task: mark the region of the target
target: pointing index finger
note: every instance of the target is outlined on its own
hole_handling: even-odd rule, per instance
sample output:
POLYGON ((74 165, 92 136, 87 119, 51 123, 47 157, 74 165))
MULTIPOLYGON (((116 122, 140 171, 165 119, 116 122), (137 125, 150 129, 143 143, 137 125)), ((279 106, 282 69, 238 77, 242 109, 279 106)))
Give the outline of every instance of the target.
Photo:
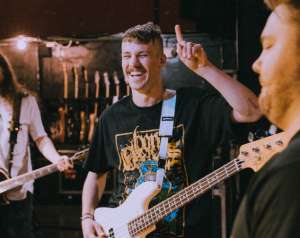
POLYGON ((181 32, 181 28, 180 25, 175 25, 175 31, 177 42, 179 43, 183 41, 183 37, 181 32))

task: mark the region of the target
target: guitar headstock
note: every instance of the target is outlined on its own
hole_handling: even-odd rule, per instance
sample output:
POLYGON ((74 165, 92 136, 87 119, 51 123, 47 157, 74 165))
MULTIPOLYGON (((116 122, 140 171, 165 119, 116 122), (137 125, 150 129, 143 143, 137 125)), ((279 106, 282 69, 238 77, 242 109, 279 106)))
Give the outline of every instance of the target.
POLYGON ((81 68, 84 82, 85 88, 83 89, 85 89, 84 93, 84 97, 87 99, 89 98, 89 85, 88 76, 88 72, 86 67, 82 66, 81 68))
POLYGON ((76 65, 75 64, 72 68, 73 75, 74 79, 74 98, 77 99, 79 94, 79 79, 78 70, 76 65))
POLYGON ((66 99, 68 98, 68 79, 67 66, 65 62, 62 63, 63 71, 64 85, 64 89, 63 98, 66 99))
POLYGON ((113 74, 113 79, 115 87, 115 95, 113 97, 113 103, 117 102, 119 100, 120 94, 120 82, 119 80, 117 71, 114 71, 113 74))
POLYGON ((113 74, 113 78, 116 89, 115 96, 118 96, 119 98, 120 94, 120 82, 119 80, 117 71, 114 71, 113 74))
POLYGON ((98 98, 99 96, 99 86, 100 78, 100 74, 98 70, 96 70, 94 75, 95 83, 95 89, 96 87, 95 92, 95 98, 98 98))
POLYGON ((108 98, 110 97, 110 83, 109 76, 108 72, 104 72, 103 75, 104 82, 105 86, 105 97, 108 98))
POLYGON ((250 168, 254 170, 256 172, 262 168, 266 162, 270 160, 273 155, 277 153, 282 151, 287 145, 288 141, 285 132, 282 132, 277 134, 245 144, 240 147, 240 152, 238 158, 243 162, 241 166, 244 168, 250 168))
POLYGON ((74 162, 74 161, 81 160, 85 159, 89 151, 89 147, 86 148, 79 151, 74 154, 73 155, 70 159, 71 160, 74 162))

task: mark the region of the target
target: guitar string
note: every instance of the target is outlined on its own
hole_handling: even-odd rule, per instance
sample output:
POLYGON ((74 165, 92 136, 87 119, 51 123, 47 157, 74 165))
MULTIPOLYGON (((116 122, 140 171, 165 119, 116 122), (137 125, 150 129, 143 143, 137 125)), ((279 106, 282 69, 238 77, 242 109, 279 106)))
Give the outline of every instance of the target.
MULTIPOLYGON (((30 174, 26 174, 11 178, 6 180, 2 182, 2 187, 9 186, 11 183, 13 187, 11 188, 10 187, 3 189, 6 191, 1 191, 1 193, 3 193, 10 189, 12 189, 14 187, 19 186, 23 184, 22 180, 33 180, 39 177, 39 176, 43 176, 43 172, 42 171, 46 170, 47 173, 51 173, 56 171, 56 164, 50 164, 50 165, 40 168, 34 171, 31 171, 30 174)), ((89 148, 87 148, 83 150, 75 153, 70 159, 70 161, 73 161, 78 160, 78 159, 83 157, 89 150, 89 148)))
POLYGON ((172 196, 160 204, 151 208, 144 214, 134 219, 125 225, 121 227, 115 227, 114 234, 121 238, 123 235, 127 235, 132 233, 135 235, 140 233, 150 227, 148 225, 154 225, 153 220, 158 221, 173 210, 180 206, 184 205, 190 201, 195 197, 197 197, 209 189, 225 179, 230 177, 234 174, 243 169, 241 166, 245 161, 236 158, 208 175, 179 192, 179 193, 172 196), (164 212, 165 214, 158 216, 155 213, 157 209, 167 205, 169 206, 164 212), (180 199, 180 203, 173 201, 175 197, 180 199), (140 222, 139 227, 136 227, 137 222, 140 222), (204 185, 204 186, 199 187, 199 185, 204 185), (204 181, 207 182, 205 186, 204 181), (183 202, 182 203, 181 198, 183 198, 183 202), (132 225, 135 224, 135 227, 132 225), (185 197, 181 196, 184 195, 185 197))
POLYGON ((194 197, 196 197, 200 194, 194 194, 200 192, 204 192, 221 181, 233 174, 231 173, 241 170, 240 165, 241 161, 237 160, 233 160, 233 161, 227 164, 206 176, 185 189, 184 189, 177 194, 167 199, 162 204, 158 204, 159 206, 154 207, 150 209, 150 213, 149 211, 137 219, 135 219, 141 223, 141 231, 145 228, 154 221, 158 221, 166 215, 170 213, 175 207, 176 210, 176 202, 178 206, 179 205, 183 205, 188 202, 194 197), (165 214, 158 216, 155 213, 155 208, 157 211, 160 207, 164 208, 164 212, 165 214), (186 199, 182 204, 181 198, 186 199), (180 199, 180 204, 175 199, 180 199), (143 224, 148 225, 142 228, 143 224), (203 185, 200 188, 199 185, 203 185), (228 172, 230 175, 228 176, 228 172), (221 172, 221 177, 220 175, 221 172))
MULTIPOLYGON (((212 183, 208 183, 208 186, 200 188, 200 191, 206 192, 207 188, 208 189, 237 172, 241 169, 240 165, 243 161, 236 159, 232 160, 232 161, 213 172, 186 188, 191 188, 201 181, 202 180, 204 181, 205 179, 214 174, 217 174, 221 172, 222 177, 219 174, 220 181, 214 180, 210 182, 212 183), (225 169, 225 167, 227 172, 224 172, 220 170, 225 169), (236 169, 238 165, 239 169, 236 169)), ((133 233, 133 235, 139 234, 139 233, 148 228, 150 224, 146 224, 148 223, 142 220, 145 215, 145 214, 135 219, 134 219, 125 225, 117 227, 114 229, 114 233, 115 237, 119 238, 128 236, 126 235, 132 233, 133 233), (129 223, 133 223, 139 221, 140 219, 141 223, 138 228, 133 228, 131 224, 129 223)), ((192 195, 198 197, 198 196, 202 194, 201 193, 196 195, 192 195)), ((163 202, 170 200, 173 196, 168 199, 163 202)), ((166 214, 170 213, 172 210, 166 212, 166 214)), ((199 188, 198 190, 192 192, 199 192, 199 188)), ((179 192, 179 193, 184 191, 185 189, 179 192)), ((121 221, 120 221, 119 223, 125 223, 121 221)), ((189 203, 189 200, 185 201, 189 203)), ((185 203, 184 204, 180 204, 180 205, 184 205, 185 203)), ((189 193, 191 192, 190 190, 189 193)), ((189 199, 191 198, 190 196, 189 199)), ((152 209, 155 207, 151 208, 152 209)))
MULTIPOLYGON (((149 223, 148 225, 147 222, 143 221, 143 217, 137 220, 140 220, 141 224, 139 228, 132 228, 129 224, 129 229, 126 228, 126 227, 122 229, 125 229, 125 233, 127 233, 131 231, 135 234, 137 234, 141 232, 147 228, 149 227, 149 223)), ((232 172, 236 171, 236 163, 232 163, 234 164, 226 164, 229 165, 227 169, 228 169, 228 173, 232 173, 232 172)), ((123 230, 117 230, 117 227, 115 233, 120 235, 124 234, 124 232, 121 231, 123 230)), ((224 177, 222 176, 223 179, 224 178, 228 177, 225 173, 221 175, 225 175, 224 177)), ((206 189, 212 186, 207 186, 209 187, 205 187, 205 189, 206 189)), ((219 171, 214 171, 217 172, 221 172, 219 171)), ((204 180, 204 177, 203 179, 200 180, 204 180)), ((221 177, 219 174, 220 178, 221 178, 221 177)), ((194 185, 196 184, 191 184, 194 185)), ((167 213, 168 214, 170 211, 167 213)), ((190 190, 189 192, 191 192, 190 190)), ((121 237, 123 236, 119 236, 121 237)))
POLYGON ((157 220, 157 222, 166 215, 173 211, 173 210, 186 204, 191 201, 194 197, 198 197, 217 184, 225 179, 230 177, 238 172, 243 169, 241 166, 245 161, 237 158, 224 165, 218 169, 207 175, 203 178, 180 191, 166 200, 161 203, 163 204, 158 204, 148 210, 145 214, 141 215, 122 226, 116 227, 114 230, 114 237, 121 238, 125 236, 128 237, 128 233, 131 238, 131 234, 136 235, 147 229, 151 225, 156 225, 149 219, 153 219, 151 216, 153 215, 157 220), (166 214, 159 217, 155 214, 155 209, 160 208, 160 206, 164 205, 169 202, 169 210, 165 210, 166 214), (179 197, 181 202, 182 195, 188 196, 188 199, 181 204, 175 203, 173 208, 170 203, 175 197, 179 197), (140 220, 139 227, 135 228, 134 229, 132 225, 140 220), (198 186, 206 180, 208 180, 206 186, 201 187, 198 186), (208 178, 212 177, 214 175, 217 179, 212 180, 209 182, 208 178), (144 222, 144 218, 148 219, 148 221, 144 222), (218 176, 218 173, 221 173, 221 175, 218 176), (146 213, 150 214, 150 218, 147 214, 146 213))

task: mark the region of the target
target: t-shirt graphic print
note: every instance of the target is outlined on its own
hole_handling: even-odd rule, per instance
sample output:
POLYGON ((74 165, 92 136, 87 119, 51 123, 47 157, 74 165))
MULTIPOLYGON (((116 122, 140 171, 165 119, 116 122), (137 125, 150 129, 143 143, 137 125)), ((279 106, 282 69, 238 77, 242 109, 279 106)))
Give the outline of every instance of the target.
MULTIPOLYGON (((116 147, 119 155, 119 177, 123 183, 120 190, 122 196, 123 202, 134 189, 145 181, 156 181, 156 173, 158 166, 160 142, 159 129, 141 130, 137 126, 133 132, 120 134, 115 136, 116 147)), ((165 171, 166 175, 164 179, 161 191, 151 202, 149 207, 150 207, 166 199, 185 187, 187 183, 187 177, 183 159, 183 148, 184 128, 182 124, 173 129, 173 136, 169 139, 167 159, 165 165, 165 171)), ((157 225, 157 229, 161 235, 166 234, 181 235, 183 232, 183 209, 177 209, 168 215, 157 225)))

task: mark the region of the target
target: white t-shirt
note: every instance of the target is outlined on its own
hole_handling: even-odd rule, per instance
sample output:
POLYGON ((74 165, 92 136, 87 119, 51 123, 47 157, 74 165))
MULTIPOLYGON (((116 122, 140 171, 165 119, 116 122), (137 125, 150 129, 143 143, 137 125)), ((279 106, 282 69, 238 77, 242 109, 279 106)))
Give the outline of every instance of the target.
MULTIPOLYGON (((10 175, 13 177, 23 174, 27 172, 32 171, 32 166, 30 157, 29 140, 29 135, 35 140, 40 137, 47 135, 45 131, 42 123, 40 111, 37 104, 35 97, 31 96, 26 96, 28 97, 23 97, 21 104, 20 119, 20 129, 17 136, 17 142, 15 145, 13 155, 13 162, 10 175)), ((8 162, 9 142, 9 138, 10 134, 9 129, 10 125, 9 123, 12 118, 12 107, 4 98, 0 96, 0 166, 8 172, 9 160, 8 162)), ((33 181, 24 184, 20 189, 11 191, 7 193, 7 197, 11 200, 20 200, 25 198, 27 191, 33 192, 33 181)))

